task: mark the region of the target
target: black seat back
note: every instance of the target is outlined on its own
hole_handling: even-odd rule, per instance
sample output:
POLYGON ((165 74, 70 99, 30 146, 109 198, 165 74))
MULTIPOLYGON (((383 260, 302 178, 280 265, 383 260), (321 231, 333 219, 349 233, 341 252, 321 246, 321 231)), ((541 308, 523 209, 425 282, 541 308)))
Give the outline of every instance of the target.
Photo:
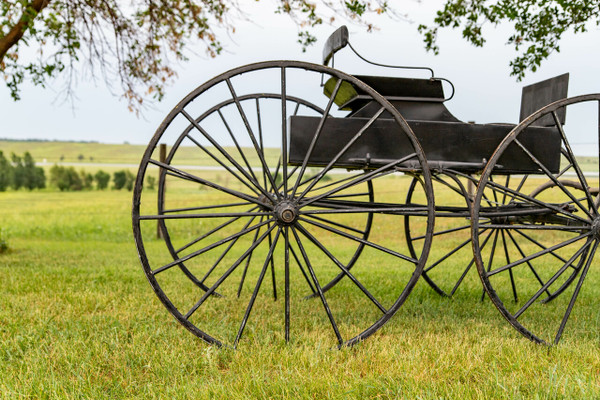
MULTIPOLYGON (((569 74, 567 73, 530 85, 523 87, 522 94, 520 116, 520 122, 536 111, 553 102, 567 97, 569 74)), ((552 126, 556 123, 551 115, 547 115, 542 118, 534 122, 533 126, 552 126)), ((566 109, 562 108, 556 111, 561 124, 565 125, 566 115, 566 109)))

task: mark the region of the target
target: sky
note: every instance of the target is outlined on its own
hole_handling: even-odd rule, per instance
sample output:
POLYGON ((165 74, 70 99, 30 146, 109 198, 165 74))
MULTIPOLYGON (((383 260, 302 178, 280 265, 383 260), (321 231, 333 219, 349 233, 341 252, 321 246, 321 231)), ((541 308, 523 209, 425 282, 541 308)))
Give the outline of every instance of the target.
MULTIPOLYGON (((5 86, 0 86, 0 138, 90 141, 141 144, 147 143, 164 117, 189 92, 214 76, 235 67, 253 62, 272 60, 297 60, 320 63, 323 42, 343 21, 337 21, 333 26, 325 25, 313 32, 320 40, 303 54, 297 40, 297 28, 287 17, 274 14, 274 0, 263 0, 248 7, 248 20, 239 22, 234 35, 222 37, 226 52, 216 58, 195 56, 177 68, 178 77, 172 86, 167 88, 164 100, 146 111, 139 117, 128 111, 126 102, 110 93, 100 78, 97 82, 80 82, 76 89, 76 98, 74 103, 57 100, 60 83, 45 89, 28 84, 22 85, 22 101, 14 102, 5 86)), ((561 52, 552 54, 536 73, 529 72, 522 83, 510 76, 509 62, 516 53, 506 42, 511 33, 510 26, 486 26, 484 32, 487 42, 483 48, 476 48, 462 39, 459 31, 446 29, 439 32, 440 55, 426 52, 417 28, 419 23, 431 23, 436 12, 443 4, 443 0, 404 0, 395 6, 397 10, 408 15, 411 21, 394 19, 384 16, 371 19, 379 29, 369 34, 360 26, 349 23, 350 41, 356 49, 368 58, 381 63, 432 67, 436 75, 451 80, 456 88, 456 95, 446 105, 455 116, 464 121, 518 123, 521 91, 522 87, 566 72, 570 73, 569 96, 600 92, 600 28, 592 25, 589 32, 580 35, 568 34, 561 43, 561 52)), ((336 56, 336 68, 351 74, 395 75, 399 72, 368 66, 346 49, 336 56)))

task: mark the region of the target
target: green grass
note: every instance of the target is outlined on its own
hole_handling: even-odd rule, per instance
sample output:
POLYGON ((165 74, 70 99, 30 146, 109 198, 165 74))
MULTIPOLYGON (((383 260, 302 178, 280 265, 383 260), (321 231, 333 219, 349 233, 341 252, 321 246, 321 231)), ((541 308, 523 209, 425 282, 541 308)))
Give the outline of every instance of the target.
MULTIPOLYGON (((0 399, 32 398, 64 399, 87 398, 205 398, 244 399, 248 398, 365 399, 395 398, 416 399, 596 399, 600 397, 599 315, 596 302, 599 284, 596 270, 586 282, 587 298, 577 310, 592 319, 587 328, 571 320, 561 345, 550 348, 531 343, 511 328, 488 301, 478 302, 481 290, 476 281, 451 299, 438 297, 421 279, 405 305, 384 328, 364 342, 352 348, 332 350, 328 324, 318 302, 291 320, 296 329, 289 345, 282 338, 282 301, 254 311, 247 336, 236 351, 208 346, 175 322, 153 293, 140 267, 131 232, 131 192, 119 191, 64 193, 45 191, 0 193, 0 218, 3 237, 9 241, 10 251, 0 255, 0 399)), ((349 323, 361 322, 362 310, 348 304, 349 323)), ((165 253, 161 240, 148 240, 149 252, 165 253)), ((443 244, 438 244, 437 251, 443 251, 443 244)))

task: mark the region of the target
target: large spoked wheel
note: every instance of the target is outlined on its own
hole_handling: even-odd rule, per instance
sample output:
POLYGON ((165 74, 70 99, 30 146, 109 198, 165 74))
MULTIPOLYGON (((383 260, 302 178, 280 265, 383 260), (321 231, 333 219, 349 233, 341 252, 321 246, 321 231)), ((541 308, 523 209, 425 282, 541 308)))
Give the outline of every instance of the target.
POLYGON ((473 246, 476 263, 481 280, 492 301, 506 319, 521 333, 533 341, 541 343, 558 343, 569 320, 575 318, 585 334, 596 321, 588 312, 597 296, 581 290, 585 279, 596 279, 591 269, 600 238, 600 222, 597 194, 598 180, 598 120, 600 93, 561 100, 539 110, 513 129, 501 143, 489 161, 480 179, 472 211, 473 246), (506 252, 494 252, 484 248, 477 233, 484 223, 493 236, 493 240, 503 240, 506 252), (519 159, 526 171, 537 170, 527 175, 517 175, 513 169, 513 177, 505 181, 489 179, 493 173, 501 173, 515 159, 519 159), (544 143, 534 143, 527 138, 536 129, 545 129, 548 141, 544 143), (582 312, 572 311, 579 298, 582 312), (570 120, 568 127, 564 121, 565 110, 570 120), (514 288, 519 287, 518 296, 514 288))
POLYGON ((430 178, 423 152, 406 122, 387 101, 357 79, 327 67, 300 62, 280 61, 249 65, 226 72, 194 90, 166 118, 151 141, 141 163, 134 192, 133 225, 136 244, 146 276, 161 301, 183 326, 209 343, 236 347, 243 336, 255 341, 268 340, 278 331, 285 340, 305 338, 308 331, 318 341, 327 339, 339 345, 356 343, 374 333, 400 308, 420 276, 430 247, 433 224, 433 197, 430 178), (362 167, 341 162, 347 150, 374 139, 380 122, 394 125, 398 141, 409 145, 397 158, 362 167), (325 141, 329 131, 349 112, 338 110, 333 101, 351 84, 380 106, 374 116, 354 122, 350 140, 325 141), (417 251, 418 257, 411 256, 404 245, 400 220, 409 212, 424 218, 430 230, 417 251), (409 207, 403 204, 410 178, 401 172, 421 173, 427 198, 419 206, 409 207), (307 150, 299 159, 293 148, 298 123, 302 125, 307 150), (157 144, 166 143, 170 151, 164 162, 159 159, 157 144), (330 96, 323 96, 321 82, 334 78, 330 96), (340 275, 344 278, 325 292, 323 287, 340 275), (147 189, 148 183, 158 177, 158 192, 147 189), (316 161, 325 147, 331 155, 326 161, 316 161), (164 240, 156 240, 156 223, 164 233, 164 240), (312 299, 303 300, 310 293, 317 293, 312 299))

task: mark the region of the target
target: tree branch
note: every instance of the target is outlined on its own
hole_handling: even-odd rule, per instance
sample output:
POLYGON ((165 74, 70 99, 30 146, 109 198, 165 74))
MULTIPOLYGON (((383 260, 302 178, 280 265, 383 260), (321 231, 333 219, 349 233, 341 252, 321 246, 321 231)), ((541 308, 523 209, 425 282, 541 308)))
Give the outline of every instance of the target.
POLYGON ((20 19, 10 30, 4 37, 0 38, 0 66, 6 54, 11 47, 18 43, 23 36, 27 27, 31 24, 33 20, 50 2, 50 0, 34 0, 26 6, 20 19))

